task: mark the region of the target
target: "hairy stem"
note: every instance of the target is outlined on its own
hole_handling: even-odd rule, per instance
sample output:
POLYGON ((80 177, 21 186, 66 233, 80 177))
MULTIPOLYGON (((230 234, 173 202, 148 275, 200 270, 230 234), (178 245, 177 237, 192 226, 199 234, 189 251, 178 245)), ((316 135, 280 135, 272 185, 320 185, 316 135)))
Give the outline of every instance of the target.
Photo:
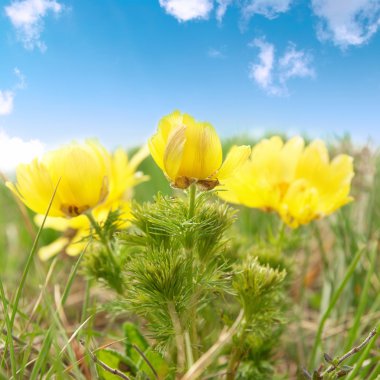
POLYGON ((240 363, 242 354, 242 350, 239 346, 234 346, 228 364, 226 376, 226 380, 234 380, 236 375, 236 373, 240 363))
POLYGON ((186 358, 185 339, 180 320, 174 304, 173 302, 168 302, 168 309, 175 333, 176 346, 177 352, 177 375, 180 376, 184 372, 186 364, 186 358))
POLYGON ((244 353, 243 344, 244 346, 244 341, 246 337, 245 329, 243 328, 240 334, 239 333, 238 341, 233 347, 228 364, 226 378, 226 380, 231 380, 235 379, 236 373, 240 364, 240 362, 244 353))
POLYGON ((226 345, 230 343, 233 337, 236 333, 243 319, 245 311, 241 310, 237 318, 232 326, 228 329, 224 329, 221 333, 216 343, 194 363, 194 364, 186 373, 181 380, 193 380, 198 378, 207 368, 214 360, 218 354, 226 345))
POLYGON ((188 368, 192 366, 194 362, 193 349, 192 347, 190 335, 188 331, 185 331, 185 336, 184 334, 186 350, 186 355, 188 368))

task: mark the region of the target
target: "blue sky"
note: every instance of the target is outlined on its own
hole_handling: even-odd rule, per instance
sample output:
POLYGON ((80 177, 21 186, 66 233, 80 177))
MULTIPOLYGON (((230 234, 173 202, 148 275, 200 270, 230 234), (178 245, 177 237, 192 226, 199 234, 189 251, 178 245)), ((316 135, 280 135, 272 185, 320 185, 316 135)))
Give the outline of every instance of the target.
POLYGON ((368 135, 380 142, 380 0, 103 0, 1 0, 0 7, 0 160, 11 160, 10 156, 20 157, 20 150, 26 156, 74 139, 97 137, 109 148, 143 143, 154 132, 159 118, 177 108, 199 119, 211 122, 223 137, 241 133, 259 134, 268 131, 280 131, 292 134, 305 132, 312 136, 330 137, 348 132, 357 140, 365 141, 368 135))

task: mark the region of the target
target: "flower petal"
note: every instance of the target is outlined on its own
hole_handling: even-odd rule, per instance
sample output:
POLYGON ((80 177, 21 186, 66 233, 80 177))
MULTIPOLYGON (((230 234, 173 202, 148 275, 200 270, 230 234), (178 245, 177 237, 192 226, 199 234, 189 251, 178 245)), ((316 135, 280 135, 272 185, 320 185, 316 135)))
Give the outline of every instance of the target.
POLYGON ((242 165, 246 162, 251 153, 251 148, 248 146, 233 146, 228 153, 221 167, 215 176, 216 176, 219 181, 222 181, 227 178, 230 177, 240 169, 242 165))
POLYGON ((83 250, 85 249, 88 244, 88 242, 89 230, 78 230, 75 236, 68 246, 66 248, 66 253, 70 256, 75 256, 80 255, 83 250))
MULTIPOLYGON (((44 226, 44 228, 49 228, 62 232, 69 228, 70 226, 70 221, 77 218, 74 218, 70 219, 59 217, 47 217, 44 226)), ((36 214, 33 219, 36 225, 40 227, 42 225, 43 221, 45 218, 45 216, 41 214, 36 214)))
MULTIPOLYGON (((45 165, 36 159, 29 164, 21 164, 17 167, 16 172, 17 183, 15 185, 9 182, 5 185, 32 210, 37 213, 44 214, 46 213, 49 203, 54 193, 55 187, 59 181, 54 182, 51 177, 45 165)), ((58 191, 55 195, 49 214, 51 216, 64 216, 64 214, 60 208, 60 196, 58 191)))
POLYGON ((164 155, 166 146, 166 142, 163 138, 161 134, 157 133, 151 137, 148 142, 148 146, 151 154, 154 160, 161 170, 164 170, 164 155))
POLYGON ((186 139, 186 128, 183 124, 182 126, 175 128, 171 133, 168 139, 165 151, 164 160, 164 170, 168 177, 174 182, 176 178, 181 175, 178 174, 183 156, 186 139))
POLYGON ((68 244, 70 240, 66 237, 60 237, 50 244, 42 247, 38 250, 38 254, 41 260, 45 261, 63 251, 68 244))
POLYGON ((298 162, 300 158, 304 148, 304 140, 299 136, 295 136, 286 142, 283 147, 281 153, 280 161, 279 163, 281 167, 281 177, 280 182, 288 183, 294 180, 298 162))
POLYGON ((57 150, 49 153, 46 159, 49 172, 54 182, 60 180, 59 189, 60 199, 62 207, 69 216, 73 216, 95 206, 103 201, 108 192, 108 180, 109 173, 108 160, 100 148, 95 147, 93 143, 87 143, 82 145, 76 144, 72 144, 57 150), (75 211, 72 214, 71 208, 75 211))
POLYGON ((319 211, 319 195, 318 190, 314 187, 310 186, 310 184, 307 180, 301 179, 292 183, 288 190, 278 211, 283 221, 291 227, 296 228, 300 225, 306 224, 315 219, 323 216, 319 211))
MULTIPOLYGON (((322 184, 323 179, 326 178, 326 174, 328 171, 329 161, 329 157, 327 149, 325 143, 321 140, 314 140, 310 145, 305 148, 299 160, 296 172, 296 178, 304 178, 308 180, 313 184, 322 184)), ((328 185, 329 179, 326 180, 324 186, 328 185)))
POLYGON ((157 133, 150 138, 148 142, 148 146, 151 154, 154 160, 160 169, 164 171, 164 159, 166 146, 170 135, 172 130, 182 126, 183 124, 183 115, 178 111, 174 111, 174 112, 162 118, 159 123, 157 133))
POLYGON ((143 161, 149 156, 149 150, 148 145, 144 145, 133 155, 129 162, 129 168, 130 166, 131 170, 136 171, 137 168, 141 163, 143 161))
POLYGON ((186 143, 184 148, 181 166, 177 176, 181 176, 199 179, 206 179, 213 174, 220 168, 222 161, 222 147, 218 135, 210 123, 198 123, 191 119, 183 117, 186 125, 186 143))

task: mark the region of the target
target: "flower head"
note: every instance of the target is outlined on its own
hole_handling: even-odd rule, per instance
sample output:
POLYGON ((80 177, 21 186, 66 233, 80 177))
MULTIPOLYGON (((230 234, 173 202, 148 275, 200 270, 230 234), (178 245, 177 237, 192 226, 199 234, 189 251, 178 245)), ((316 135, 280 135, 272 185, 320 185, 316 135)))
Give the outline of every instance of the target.
POLYGON ((263 140, 253 147, 251 157, 232 178, 227 180, 219 196, 228 201, 267 211, 276 211, 286 224, 294 228, 302 224, 306 224, 315 219, 321 218, 332 213, 342 206, 353 200, 349 195, 351 180, 353 176, 353 162, 350 156, 342 154, 330 161, 327 149, 322 140, 316 140, 306 147, 301 137, 295 137, 284 143, 280 137, 275 136, 271 138, 263 140))
POLYGON ((44 214, 51 199, 55 188, 57 187, 57 191, 52 203, 49 215, 59 217, 75 217, 95 207, 103 202, 109 193, 110 168, 107 153, 103 147, 95 142, 89 141, 83 144, 73 143, 45 154, 41 160, 36 158, 29 164, 20 164, 16 170, 17 184, 6 183, 8 187, 31 209, 37 213, 44 214))
MULTIPOLYGON (((95 220, 101 225, 106 221, 109 213, 117 210, 120 212, 117 223, 117 228, 127 228, 131 217, 131 203, 133 187, 142 182, 147 180, 147 176, 143 175, 137 171, 137 167, 148 154, 147 147, 143 147, 129 160, 126 152, 122 149, 118 149, 112 154, 106 152, 109 169, 109 190, 107 196, 102 203, 92 209, 92 214, 95 220)), ((88 218, 84 215, 80 215, 72 218, 54 217, 48 217, 45 223, 45 227, 53 229, 63 233, 60 237, 47 246, 41 247, 38 253, 42 260, 46 260, 60 252, 65 252, 71 256, 79 255, 85 247, 88 241, 86 238, 91 234, 91 224, 88 218)), ((43 215, 36 215, 35 222, 40 226, 43 219, 43 215)))
POLYGON ((157 132, 149 141, 149 147, 152 157, 171 182, 174 187, 185 189, 193 183, 197 183, 198 185, 207 189, 212 189, 221 181, 230 176, 248 157, 251 149, 247 146, 235 147, 231 150, 222 165, 222 148, 220 140, 216 132, 211 124, 204 122, 196 122, 194 118, 187 114, 181 114, 178 110, 171 114, 163 117, 159 123, 157 132))
MULTIPOLYGON (((84 215, 80 215, 69 219, 60 217, 48 217, 45 222, 45 228, 49 228, 62 233, 58 238, 49 244, 40 248, 38 254, 41 260, 47 260, 59 253, 63 252, 70 256, 77 256, 83 251, 88 243, 88 238, 91 234, 91 224, 88 218, 84 215)), ((103 205, 99 206, 92 211, 95 221, 101 225, 106 221, 110 211, 119 210, 120 214, 118 217, 118 228, 127 228, 130 224, 129 220, 131 217, 131 201, 121 201, 115 203, 109 208, 103 205)), ((34 219, 36 225, 41 225, 44 218, 43 214, 37 214, 34 219)))

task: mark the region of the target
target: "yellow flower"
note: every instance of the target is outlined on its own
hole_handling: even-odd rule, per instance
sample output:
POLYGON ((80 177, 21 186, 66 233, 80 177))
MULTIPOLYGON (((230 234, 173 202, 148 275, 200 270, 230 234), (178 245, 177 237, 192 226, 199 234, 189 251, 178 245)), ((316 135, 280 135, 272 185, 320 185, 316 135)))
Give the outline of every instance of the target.
POLYGON ((247 146, 233 147, 222 165, 222 148, 220 140, 216 132, 211 124, 204 122, 197 122, 189 114, 181 114, 178 110, 162 118, 159 124, 157 133, 149 140, 149 147, 152 157, 171 182, 174 187, 185 189, 193 183, 197 183, 201 187, 208 189, 214 188, 217 184, 232 175, 235 170, 243 164, 250 154, 250 148, 247 146))
MULTIPOLYGON (((77 256, 83 251, 88 243, 88 238, 91 234, 92 227, 88 218, 84 215, 79 215, 78 217, 70 218, 70 219, 58 217, 48 217, 45 222, 45 228, 49 228, 61 232, 61 236, 49 244, 40 248, 38 252, 40 259, 44 261, 52 257, 61 252, 64 252, 70 256, 77 256)), ((104 207, 103 205, 99 206, 92 211, 92 213, 95 219, 100 225, 105 222, 110 211, 119 210, 120 214, 118 222, 118 228, 127 228, 130 224, 129 220, 131 216, 130 208, 131 202, 127 201, 123 201, 113 204, 111 208, 104 207)), ((37 225, 41 225, 44 218, 42 214, 37 214, 34 219, 37 225)))
MULTIPOLYGON (((127 228, 131 217, 131 208, 132 191, 133 187, 142 182, 147 180, 147 177, 136 171, 139 164, 146 158, 149 153, 147 147, 143 147, 129 160, 126 152, 122 149, 118 149, 112 154, 106 153, 109 167, 109 191, 107 196, 103 203, 97 206, 92 210, 92 214, 97 223, 103 224, 106 220, 110 211, 119 210, 120 214, 118 222, 118 229, 127 228)), ((71 256, 79 255, 88 243, 87 237, 91 234, 91 224, 88 218, 84 215, 80 215, 69 219, 57 217, 48 217, 45 223, 45 227, 54 229, 63 233, 60 237, 49 245, 40 248, 39 255, 42 260, 46 260, 60 252, 65 252, 71 256)), ((43 215, 36 215, 35 220, 36 224, 41 225, 43 219, 43 215)))
MULTIPOLYGON (((90 235, 91 226, 88 218, 84 215, 80 215, 80 216, 68 219, 59 217, 48 217, 45 222, 45 228, 49 228, 61 232, 61 236, 60 236, 50 244, 41 247, 38 252, 39 256, 42 260, 47 260, 60 252, 66 252, 68 255, 73 256, 79 255, 88 242, 86 238, 90 235)), ((40 226, 44 218, 43 214, 37 214, 34 219, 35 223, 40 226)))
POLYGON ((49 215, 59 217, 75 217, 100 204, 105 200, 109 191, 109 183, 110 171, 107 153, 103 147, 96 143, 90 141, 82 144, 73 143, 45 154, 41 160, 36 158, 29 164, 22 164, 17 167, 16 172, 17 184, 6 183, 8 187, 31 209, 37 213, 44 214, 52 197, 55 187, 57 191, 52 204, 49 215))
POLYGON ((287 225, 295 228, 302 224, 306 224, 315 219, 321 218, 332 213, 342 206, 353 200, 349 195, 351 180, 354 175, 352 157, 341 154, 330 161, 327 149, 323 141, 317 140, 305 147, 302 137, 295 137, 284 143, 280 137, 276 136, 269 139, 265 139, 253 147, 250 159, 225 184, 219 196, 227 201, 265 210, 266 211, 276 211, 287 225))
POLYGON ((143 146, 130 160, 125 150, 121 148, 117 149, 113 154, 108 154, 110 170, 109 183, 109 192, 102 206, 104 209, 108 209, 116 202, 122 199, 130 200, 132 194, 131 192, 133 187, 142 182, 146 181, 148 177, 143 175, 141 172, 137 172, 137 168, 142 161, 150 154, 147 146, 143 146))

